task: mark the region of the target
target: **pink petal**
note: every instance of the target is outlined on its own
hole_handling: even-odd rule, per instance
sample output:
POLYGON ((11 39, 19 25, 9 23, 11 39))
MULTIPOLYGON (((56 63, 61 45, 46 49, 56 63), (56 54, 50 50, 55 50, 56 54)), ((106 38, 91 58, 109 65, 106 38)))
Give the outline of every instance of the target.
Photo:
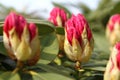
POLYGON ((62 23, 63 27, 64 27, 67 20, 67 15, 65 11, 57 7, 55 7, 55 9, 54 7, 50 13, 50 17, 47 19, 50 21, 56 26, 58 26, 58 24, 56 20, 57 16, 59 15, 62 21, 62 23))
POLYGON ((88 23, 85 18, 82 14, 78 14, 77 16, 73 15, 72 16, 68 21, 67 20, 66 27, 67 37, 70 44, 72 45, 72 43, 73 35, 79 42, 81 46, 82 43, 82 39, 81 35, 85 27, 86 27, 88 39, 90 42, 91 37, 92 39, 92 34, 90 29, 88 23))
POLYGON ((35 37, 36 33, 36 25, 34 23, 30 23, 28 28, 30 33, 30 41, 35 37))

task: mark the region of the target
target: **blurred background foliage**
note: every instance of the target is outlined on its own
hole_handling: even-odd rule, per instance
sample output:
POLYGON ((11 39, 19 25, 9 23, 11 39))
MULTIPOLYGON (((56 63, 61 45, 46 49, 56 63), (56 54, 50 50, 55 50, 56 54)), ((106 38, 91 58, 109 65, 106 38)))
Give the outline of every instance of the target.
MULTIPOLYGON (((9 79, 6 80, 12 80, 16 79, 20 80, 20 76, 22 80, 64 80, 103 80, 103 75, 105 70, 106 64, 108 60, 110 52, 109 48, 109 44, 106 38, 105 33, 106 25, 109 19, 113 14, 120 13, 120 1, 118 0, 100 0, 98 6, 97 4, 97 8, 93 10, 83 3, 81 3, 79 2, 73 5, 74 4, 64 3, 59 3, 53 2, 51 3, 55 6, 57 6, 67 11, 69 19, 71 17, 72 13, 70 10, 70 6, 74 7, 83 12, 81 13, 84 14, 88 21, 91 28, 92 29, 95 43, 95 47, 90 60, 86 63, 82 63, 82 68, 84 68, 80 71, 78 71, 74 70, 74 67, 75 63, 70 61, 66 59, 63 64, 59 66, 53 63, 48 63, 52 61, 57 54, 56 54, 58 51, 58 47, 55 46, 58 45, 56 41, 56 36, 54 32, 54 28, 49 28, 49 32, 50 31, 52 32, 48 35, 49 34, 44 35, 44 37, 41 36, 40 38, 42 43, 41 44, 43 47, 44 48, 42 53, 48 53, 43 55, 42 54, 42 58, 38 63, 38 64, 32 67, 27 67, 28 70, 33 70, 26 73, 27 72, 21 72, 19 77, 18 73, 13 76, 15 77, 9 76, 9 79), (47 43, 46 43, 49 38, 51 40, 47 43), (50 50, 50 52, 47 51, 50 50), (46 57, 47 55, 48 59, 46 57), (50 48, 47 47, 49 46, 50 48)), ((44 24, 44 21, 39 21, 41 19, 43 20, 45 19, 44 16, 36 15, 36 12, 38 11, 34 11, 28 14, 29 13, 24 12, 20 12, 11 7, 7 7, 1 4, 0 5, 0 20, 3 21, 6 16, 7 15, 8 15, 10 11, 14 11, 18 13, 19 13, 27 18, 37 19, 38 21, 34 20, 30 20, 33 22, 37 22, 37 23, 41 22, 42 23, 38 24, 39 28, 41 26, 47 25, 46 27, 47 29, 47 26, 54 26, 51 24, 44 24)), ((1 54, 0 57, 0 76, 2 80, 6 79, 5 77, 11 74, 10 73, 10 72, 3 73, 4 71, 9 70, 9 69, 6 65, 10 67, 10 69, 11 70, 14 66, 15 65, 10 65, 10 63, 14 63, 12 64, 16 63, 10 60, 10 62, 8 57, 7 60, 5 56, 1 54), (5 57, 6 61, 2 61, 5 57)), ((1 41, 0 45, 0 49, 1 53, 5 53, 5 49, 3 47, 2 40, 0 40, 1 41)), ((58 33, 59 33, 59 29, 56 29, 58 33)), ((2 31, 0 28, 0 32, 2 35, 1 31, 2 31)), ((1 29, 1 25, 0 27, 1 29)))

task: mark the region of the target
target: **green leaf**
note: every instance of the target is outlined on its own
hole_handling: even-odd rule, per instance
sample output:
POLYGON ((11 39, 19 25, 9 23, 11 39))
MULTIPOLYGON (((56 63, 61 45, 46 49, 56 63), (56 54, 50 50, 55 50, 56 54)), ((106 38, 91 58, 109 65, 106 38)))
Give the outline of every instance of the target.
POLYGON ((65 32, 63 27, 56 27, 56 33, 61 35, 65 35, 65 32))
POLYGON ((7 70, 14 70, 16 66, 16 61, 15 61, 8 57, 5 58, 5 59, 1 61, 1 65, 7 70))
POLYGON ((3 33, 3 28, 4 22, 2 21, 0 21, 0 37, 3 33))
POLYGON ((7 55, 7 53, 5 48, 3 42, 0 42, 0 54, 7 55))
POLYGON ((84 69, 89 70, 102 71, 104 72, 105 71, 105 67, 89 67, 91 68, 87 67, 84 67, 84 69))
POLYGON ((97 61, 99 60, 92 60, 94 61, 90 61, 87 63, 82 64, 83 69, 85 67, 97 67, 102 66, 106 66, 106 65, 108 61, 106 60, 97 61))
POLYGON ((4 71, 0 71, 0 76, 3 72, 4 71))
POLYGON ((42 80, 51 80, 49 79, 54 80, 73 80, 73 79, 65 76, 54 73, 41 73, 39 74, 45 78, 45 79, 42 80))
POLYGON ((0 68, 2 68, 1 71, 2 69, 7 70, 11 70, 15 69, 16 65, 16 62, 7 56, 0 53, 0 68))
POLYGON ((5 59, 6 59, 7 56, 4 55, 0 53, 0 63, 5 59))
POLYGON ((26 20, 30 23, 31 23, 31 22, 36 24, 37 28, 38 26, 39 35, 42 35, 49 34, 55 31, 55 27, 51 22, 43 20, 29 19, 26 20))
POLYGON ((17 74, 13 74, 12 72, 6 72, 0 75, 0 80, 21 80, 19 74, 15 73, 17 74))
POLYGON ((55 60, 56 55, 57 55, 59 50, 59 46, 57 38, 55 33, 50 33, 52 34, 46 34, 48 35, 41 36, 40 40, 41 42, 41 57, 39 61, 39 63, 47 64, 50 63, 54 58, 55 60))
POLYGON ((31 72, 31 74, 33 78, 33 80, 73 80, 73 78, 68 77, 54 73, 50 72, 41 72, 39 73, 35 72, 31 72))
POLYGON ((98 32, 93 33, 94 40, 95 42, 95 46, 94 51, 96 48, 98 52, 98 50, 103 52, 107 54, 110 52, 109 47, 109 43, 105 35, 105 32, 101 31, 103 32, 100 32, 96 33, 98 32))
POLYGON ((70 77, 71 77, 70 74, 74 72, 72 69, 66 68, 62 66, 59 66, 55 65, 57 66, 53 65, 49 65, 39 64, 36 66, 40 66, 38 67, 49 73, 52 73, 50 72, 54 73, 65 76, 70 77))
POLYGON ((0 24, 0 37, 3 33, 3 24, 0 24))
POLYGON ((5 23, 2 21, 0 21, 0 25, 3 24, 5 23))
POLYGON ((21 72, 19 73, 20 75, 21 80, 33 80, 31 75, 27 72, 21 72))

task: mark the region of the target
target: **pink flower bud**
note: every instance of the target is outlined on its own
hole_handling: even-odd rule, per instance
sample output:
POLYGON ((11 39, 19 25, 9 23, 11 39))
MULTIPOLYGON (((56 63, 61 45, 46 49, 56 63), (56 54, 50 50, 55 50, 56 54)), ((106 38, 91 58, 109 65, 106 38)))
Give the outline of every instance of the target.
POLYGON ((18 33, 19 39, 21 35, 23 30, 23 27, 27 24, 25 19, 20 15, 16 15, 16 14, 11 12, 7 17, 6 16, 5 23, 3 29, 4 31, 7 35, 9 38, 9 31, 14 27, 16 28, 14 29, 18 32, 20 33, 18 33))
POLYGON ((104 80, 120 80, 120 43, 117 43, 113 49, 108 62, 106 68, 104 76, 104 80))
POLYGON ((3 32, 3 40, 5 47, 7 50, 9 55, 12 59, 16 59, 20 61, 26 61, 33 60, 34 56, 35 58, 37 54, 38 57, 38 58, 34 59, 36 60, 31 62, 35 62, 30 64, 30 65, 33 64, 35 64, 39 58, 40 51, 40 42, 39 40, 37 28, 35 24, 33 23, 28 24, 25 19, 25 18, 20 15, 18 15, 12 12, 12 13, 9 14, 6 18, 4 23, 3 32))
POLYGON ((57 7, 56 7, 54 8, 53 8, 50 14, 50 16, 49 21, 50 21, 56 26, 63 26, 64 28, 65 24, 66 20, 67 22, 67 15, 65 11, 57 7))
MULTIPOLYGON (((65 24, 67 20, 67 14, 64 10, 59 8, 60 7, 55 7, 55 9, 54 7, 50 13, 50 16, 48 20, 51 22, 57 27, 59 26, 60 27, 65 27, 65 24)), ((59 44, 59 49, 62 51, 64 51, 64 40, 65 36, 63 35, 61 35, 57 34, 57 36, 59 44)))
POLYGON ((120 40, 119 33, 120 35, 120 14, 116 14, 112 16, 109 21, 107 25, 106 32, 107 37, 110 42, 110 43, 113 47, 116 43, 117 42, 119 42, 120 40))
POLYGON ((93 39, 91 31, 89 27, 88 23, 85 18, 82 14, 78 14, 77 16, 73 15, 71 18, 71 19, 68 20, 66 24, 65 31, 65 36, 64 49, 69 59, 73 60, 74 61, 84 62, 88 61, 92 51, 93 51, 93 46, 94 42, 93 44, 93 39))

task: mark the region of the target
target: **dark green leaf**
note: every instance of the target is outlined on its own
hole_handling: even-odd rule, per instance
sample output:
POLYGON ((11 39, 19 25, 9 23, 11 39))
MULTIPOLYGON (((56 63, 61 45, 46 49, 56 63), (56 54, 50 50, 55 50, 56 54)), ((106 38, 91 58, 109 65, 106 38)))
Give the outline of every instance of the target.
POLYGON ((3 33, 3 24, 0 24, 0 37, 3 33))
POLYGON ((10 58, 6 57, 3 61, 2 59, 1 65, 7 70, 14 70, 16 66, 16 62, 10 58))
POLYGON ((31 22, 36 24, 38 28, 39 34, 40 35, 50 34, 50 33, 54 32, 54 29, 55 27, 51 22, 43 20, 29 19, 26 20, 30 23, 31 23, 31 22))
POLYGON ((3 42, 0 42, 0 53, 4 55, 7 55, 7 52, 4 46, 3 42))
POLYGON ((21 80, 33 80, 32 77, 33 76, 26 72, 20 72, 20 76, 21 80))
POLYGON ((52 34, 45 35, 40 38, 41 44, 41 59, 38 61, 41 63, 46 64, 50 63, 54 58, 55 60, 56 55, 57 55, 59 50, 59 46, 57 38, 55 33, 50 33, 52 34))
POLYGON ((8 57, 0 53, 0 63, 5 59, 8 57))
POLYGON ((56 27, 56 33, 61 35, 65 35, 65 32, 63 27, 56 27))

